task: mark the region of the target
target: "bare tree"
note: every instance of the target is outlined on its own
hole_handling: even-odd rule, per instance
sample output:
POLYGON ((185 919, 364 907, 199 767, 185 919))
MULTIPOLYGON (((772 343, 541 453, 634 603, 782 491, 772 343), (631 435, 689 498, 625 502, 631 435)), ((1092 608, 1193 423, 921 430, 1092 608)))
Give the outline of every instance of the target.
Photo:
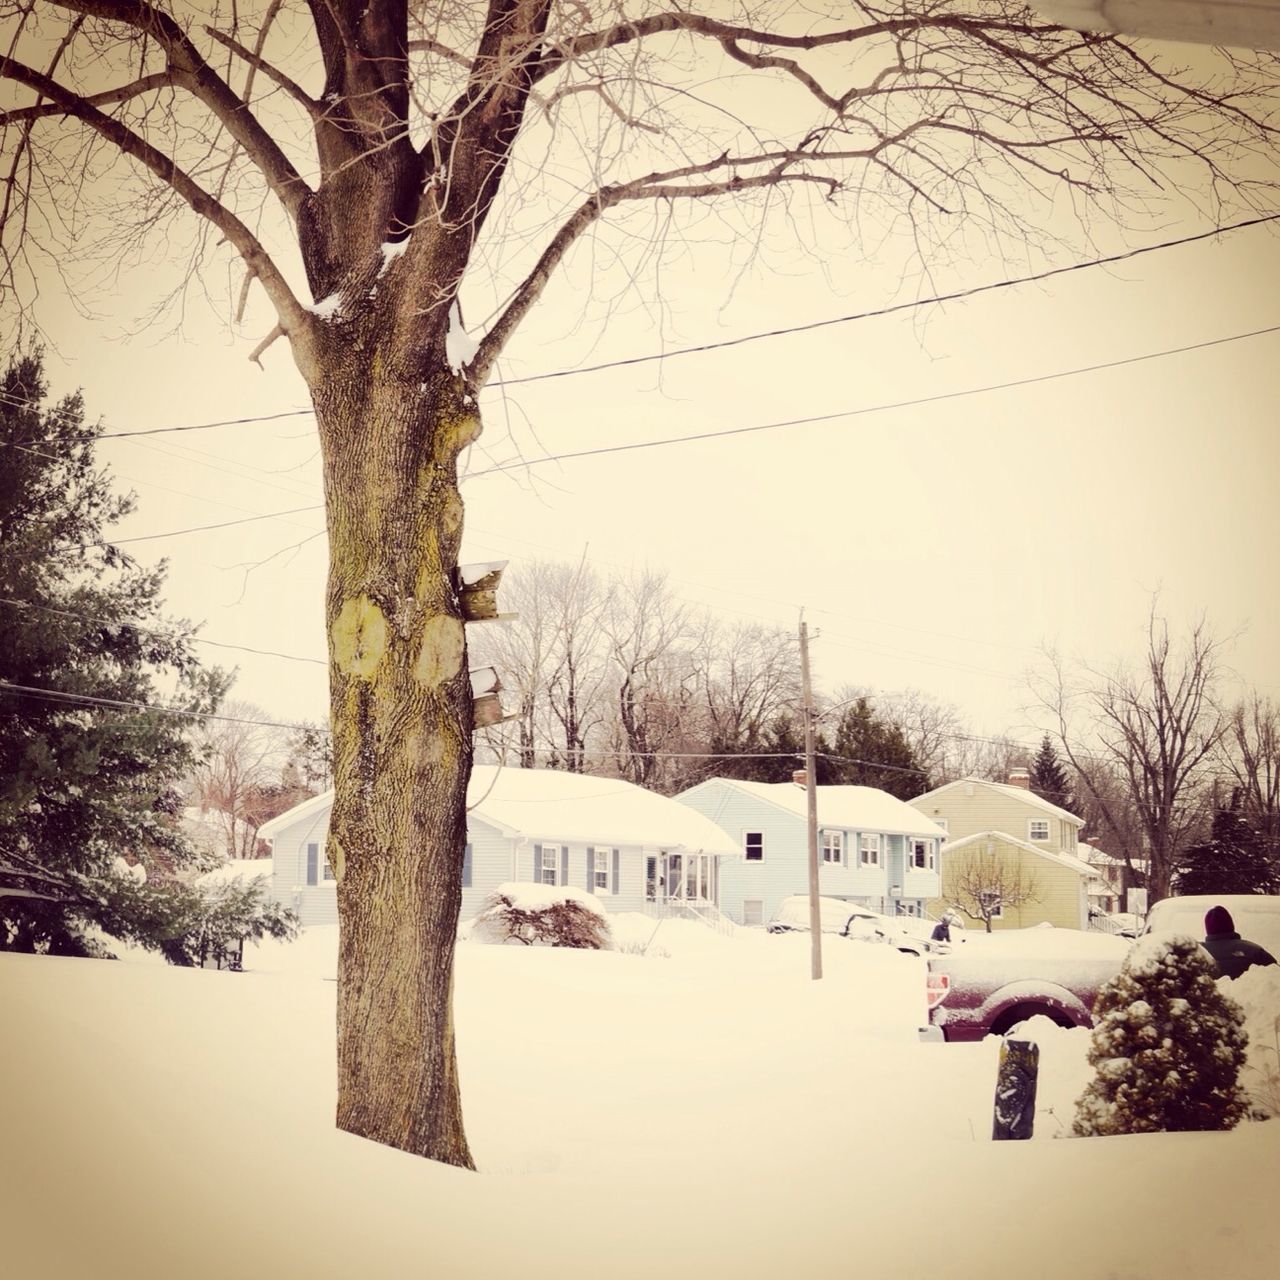
POLYGON ((607 642, 600 622, 609 605, 609 598, 596 575, 587 566, 585 556, 576 568, 562 567, 556 579, 555 602, 554 662, 549 676, 548 693, 551 712, 559 726, 564 769, 580 773, 586 771, 588 736, 602 722, 607 642))
POLYGON ((1220 762, 1233 781, 1242 815, 1255 830, 1272 865, 1280 868, 1280 709, 1274 701, 1254 691, 1231 709, 1222 741, 1220 762))
POLYGON ((1040 891, 1036 875, 1012 851, 996 849, 990 840, 980 848, 963 849, 945 854, 945 891, 948 903, 972 919, 982 922, 987 932, 992 932, 992 921, 1008 910, 1039 901, 1040 891))
MULTIPOLYGON (((1225 719, 1215 700, 1221 646, 1203 620, 1191 626, 1183 644, 1174 646, 1166 619, 1159 617, 1153 600, 1147 627, 1148 646, 1143 670, 1137 672, 1121 667, 1104 673, 1085 666, 1073 682, 1061 660, 1050 654, 1050 674, 1037 679, 1034 687, 1042 706, 1054 716, 1063 750, 1110 829, 1124 832, 1127 818, 1116 809, 1121 800, 1133 810, 1143 836, 1146 884, 1152 902, 1168 895, 1181 851, 1203 825, 1209 795, 1210 767, 1225 728, 1225 719)), ((1132 851, 1125 849, 1132 874, 1132 851)))
POLYGON ((204 721, 197 738, 200 761, 193 774, 194 796, 200 808, 216 817, 225 837, 225 851, 228 858, 253 858, 257 853, 257 828, 266 818, 258 811, 262 792, 278 782, 289 750, 288 731, 263 724, 267 715, 256 705, 234 700, 223 705, 219 719, 204 721))
POLYGON ((513 621, 482 626, 471 643, 477 662, 496 667, 504 689, 504 706, 513 717, 517 739, 516 752, 521 767, 532 768, 539 763, 539 749, 548 744, 547 697, 557 624, 554 599, 554 582, 559 567, 551 563, 535 560, 523 564, 503 577, 504 608, 518 615, 513 621))
POLYGON ((690 746, 688 715, 695 703, 698 680, 697 665, 692 654, 696 621, 691 610, 674 596, 664 574, 643 569, 617 582, 603 626, 609 638, 616 690, 616 718, 613 743, 620 775, 640 785, 660 786, 661 776, 669 769, 660 755, 690 746))
POLYGON ((18 99, 2 111, 0 284, 30 302, 39 270, 115 249, 121 269, 146 261, 139 241, 178 234, 173 218, 195 216, 194 268, 207 282, 232 253, 267 300, 271 329, 253 357, 283 336, 312 397, 321 441, 330 554, 326 600, 336 795, 329 838, 341 919, 338 1013, 338 1125, 351 1132, 455 1164, 470 1165, 459 1101, 450 996, 474 717, 455 573, 463 516, 456 462, 482 430, 477 400, 509 340, 588 231, 605 238, 635 279, 653 252, 655 226, 683 225, 680 211, 710 200, 736 230, 779 212, 847 214, 860 252, 871 235, 898 233, 923 256, 1010 253, 1070 206, 1083 239, 1095 219, 1121 219, 1161 192, 1194 198, 1214 217, 1226 203, 1271 204, 1271 172, 1258 168, 1270 145, 1277 78, 1269 55, 1219 53, 1207 77, 1117 38, 1085 36, 1039 20, 1017 0, 893 0, 796 6, 787 0, 633 0, 206 0, 202 15, 164 0, 0 0, 6 25, 0 75, 18 99), (463 331, 460 293, 492 315, 476 342, 463 331))
POLYGON ((728 627, 709 621, 697 646, 701 691, 706 721, 706 742, 710 751, 741 751, 759 747, 771 722, 798 702, 800 679, 795 635, 776 627, 740 622, 728 627))

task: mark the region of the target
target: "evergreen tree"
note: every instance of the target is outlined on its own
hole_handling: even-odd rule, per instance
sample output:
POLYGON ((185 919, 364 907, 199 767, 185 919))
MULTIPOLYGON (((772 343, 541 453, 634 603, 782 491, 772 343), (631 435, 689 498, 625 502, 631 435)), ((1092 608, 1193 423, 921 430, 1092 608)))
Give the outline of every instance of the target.
POLYGON ((829 753, 839 759, 827 762, 830 776, 819 775, 821 781, 878 788, 904 800, 920 795, 929 789, 928 778, 919 768, 912 749, 898 726, 891 724, 877 714, 866 697, 860 697, 841 714, 829 753))
POLYGON ((1216 963, 1193 938, 1177 935, 1167 938, 1151 936, 1133 948, 1119 974, 1101 988, 1094 1011, 1095 1026, 1087 1060, 1098 1072, 1078 1101, 1073 1131, 1080 1136, 1169 1131, 1231 1130, 1247 1112, 1247 1100, 1236 1079, 1245 1061, 1244 1013, 1241 1007, 1218 989, 1216 963))
POLYGON ((164 568, 144 569, 105 539, 105 530, 132 509, 132 498, 113 495, 108 474, 94 463, 98 427, 86 423, 79 393, 46 410, 41 352, 12 357, 0 383, 0 890, 0 949, 93 955, 92 926, 157 946, 182 934, 191 906, 164 892, 194 857, 176 822, 182 803, 175 786, 193 762, 184 718, 137 707, 164 701, 156 681, 163 678, 179 690, 173 705, 189 711, 211 711, 226 684, 222 673, 202 671, 192 654, 189 625, 167 623, 159 613, 164 568))
POLYGON ((1030 784, 1033 793, 1070 812, 1074 812, 1071 789, 1065 769, 1047 732, 1030 766, 1030 784))
POLYGON ((1222 808, 1215 813, 1210 840, 1187 849, 1174 880, 1174 890, 1178 895, 1200 894, 1280 894, 1280 872, 1268 858, 1264 844, 1250 825, 1235 808, 1222 808))
POLYGON ((769 783, 790 782, 795 771, 803 767, 804 745, 802 730, 789 715, 779 714, 766 727, 762 735, 734 742, 712 741, 709 748, 714 753, 729 753, 728 757, 714 761, 712 773, 725 777, 769 783), (742 756, 734 757, 734 752, 741 752, 742 756))

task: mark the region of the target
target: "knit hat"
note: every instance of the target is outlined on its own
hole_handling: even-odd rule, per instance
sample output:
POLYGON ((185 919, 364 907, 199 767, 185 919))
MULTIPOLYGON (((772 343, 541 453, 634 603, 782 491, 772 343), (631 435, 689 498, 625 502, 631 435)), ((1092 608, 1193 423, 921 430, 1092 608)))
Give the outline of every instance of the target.
POLYGON ((1225 934, 1234 932, 1234 922, 1226 908, 1219 905, 1213 907, 1207 912, 1204 921, 1206 935, 1225 934))

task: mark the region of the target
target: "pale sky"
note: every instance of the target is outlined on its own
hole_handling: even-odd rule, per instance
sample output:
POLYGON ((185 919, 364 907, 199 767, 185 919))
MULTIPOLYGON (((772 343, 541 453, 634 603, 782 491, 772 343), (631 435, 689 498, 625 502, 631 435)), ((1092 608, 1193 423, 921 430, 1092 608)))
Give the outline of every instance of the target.
MULTIPOLYGON (((1228 656, 1244 681, 1280 697, 1280 609, 1272 579, 1280 529, 1274 485, 1280 471, 1274 408, 1280 388, 1280 333, 1103 370, 881 412, 870 409, 1204 344, 1278 324, 1279 223, 975 298, 664 361, 486 392, 486 430, 470 468, 525 458, 857 410, 826 422, 556 463, 466 481, 465 559, 588 558, 604 575, 641 565, 667 570, 677 593, 722 615, 794 627, 802 605, 813 628, 815 677, 820 687, 916 688, 957 704, 978 731, 1030 734, 1022 674, 1044 641, 1100 665, 1140 654, 1151 591, 1176 625, 1203 613, 1219 632, 1241 631, 1228 656)), ((892 259, 824 245, 820 228, 808 254, 781 255, 735 279, 715 247, 675 255, 660 278, 666 315, 639 304, 601 324, 582 306, 589 255, 575 257, 519 333, 498 373, 513 378, 838 317, 935 292, 927 281, 901 279, 892 259)), ((261 308, 236 332, 195 296, 180 334, 122 338, 170 284, 162 253, 86 320, 57 300, 57 280, 44 283, 53 304, 48 371, 56 393, 79 384, 110 432, 279 413, 306 406, 306 391, 284 343, 273 345, 260 372, 246 357, 272 323, 261 308)), ((324 521, 316 512, 130 544, 143 563, 169 558, 168 611, 201 621, 206 640, 323 659, 324 521)), ((100 456, 140 501, 119 537, 137 537, 320 503, 318 442, 306 416, 101 444, 100 456)), ((323 666, 208 647, 207 660, 241 667, 233 694, 286 721, 326 715, 323 666)), ((987 284, 1031 269, 992 258, 963 263, 934 282, 944 290, 987 284)), ((1205 229, 1187 216, 1169 216, 1131 241, 1152 244, 1205 229)), ((648 303, 659 287, 649 274, 636 287, 648 303)), ((1101 252, 1120 246, 1103 228, 1101 252)), ((1083 247, 1056 264, 1089 258, 1083 247)))

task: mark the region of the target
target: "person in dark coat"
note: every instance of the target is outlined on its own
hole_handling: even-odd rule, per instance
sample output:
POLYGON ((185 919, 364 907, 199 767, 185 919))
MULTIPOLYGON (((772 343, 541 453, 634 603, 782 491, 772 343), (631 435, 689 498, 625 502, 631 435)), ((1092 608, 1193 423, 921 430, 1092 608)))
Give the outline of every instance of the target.
POLYGON ((1244 939, 1235 931, 1233 918, 1226 908, 1219 905, 1211 908, 1206 914, 1204 923, 1206 934, 1203 945, 1215 959, 1221 975, 1235 979, 1253 965, 1265 966, 1277 964, 1276 959, 1260 945, 1244 939))
POLYGON ((951 921, 951 917, 949 913, 943 916, 935 925, 931 933, 931 941, 951 942, 951 937, 950 929, 951 921))

